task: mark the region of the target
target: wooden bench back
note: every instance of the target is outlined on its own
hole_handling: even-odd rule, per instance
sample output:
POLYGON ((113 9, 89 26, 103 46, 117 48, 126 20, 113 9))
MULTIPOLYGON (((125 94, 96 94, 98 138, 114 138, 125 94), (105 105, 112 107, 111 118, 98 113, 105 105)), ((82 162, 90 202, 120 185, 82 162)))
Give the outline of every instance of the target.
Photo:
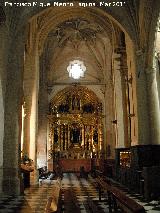
MULTIPOLYGON (((144 207, 139 204, 134 200, 130 198, 121 190, 114 186, 113 185, 110 181, 105 182, 102 178, 98 178, 96 179, 98 186, 107 191, 108 195, 110 199, 110 202, 115 202, 116 200, 116 203, 120 209, 127 213, 145 213, 145 211, 144 207)), ((111 203, 110 205, 112 205, 111 203)))
POLYGON ((47 203, 45 209, 45 213, 58 212, 58 206, 61 195, 61 187, 59 182, 58 182, 54 185, 53 186, 53 190, 52 195, 48 198, 47 203))

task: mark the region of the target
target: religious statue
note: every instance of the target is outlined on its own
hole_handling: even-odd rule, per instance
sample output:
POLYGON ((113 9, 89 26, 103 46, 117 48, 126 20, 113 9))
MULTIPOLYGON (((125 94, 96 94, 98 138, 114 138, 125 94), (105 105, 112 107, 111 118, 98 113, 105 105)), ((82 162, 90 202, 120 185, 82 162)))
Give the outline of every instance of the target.
POLYGON ((74 94, 72 97, 72 110, 80 110, 80 98, 77 98, 74 94))
POLYGON ((94 130, 93 137, 93 141, 96 143, 98 143, 98 131, 96 130, 94 130))
POLYGON ((54 142, 55 144, 58 143, 58 132, 56 128, 54 131, 54 142))
POLYGON ((74 143, 79 143, 80 141, 80 129, 76 127, 74 127, 71 131, 71 142, 74 143))

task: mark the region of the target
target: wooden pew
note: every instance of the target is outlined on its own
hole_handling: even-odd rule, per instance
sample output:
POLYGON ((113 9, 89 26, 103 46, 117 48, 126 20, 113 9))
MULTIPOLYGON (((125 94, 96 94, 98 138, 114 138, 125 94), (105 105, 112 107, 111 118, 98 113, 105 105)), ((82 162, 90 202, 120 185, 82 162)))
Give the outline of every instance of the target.
POLYGON ((97 213, 102 213, 103 211, 99 209, 98 208, 98 207, 94 202, 91 197, 88 196, 87 199, 87 204, 89 208, 90 209, 86 212, 90 211, 88 212, 97 213))
POLYGON ((109 207, 109 212, 112 212, 113 209, 115 213, 116 212, 120 209, 124 212, 129 213, 145 213, 145 211, 144 207, 139 204, 134 200, 128 197, 123 191, 112 185, 110 181, 105 181, 101 178, 97 178, 96 180, 98 184, 98 186, 102 188, 103 190, 107 191, 109 207))
POLYGON ((81 212, 80 209, 77 198, 76 199, 76 195, 74 191, 75 190, 70 189, 66 189, 65 191, 64 189, 64 205, 65 211, 63 212, 68 213, 73 213, 71 212, 75 213, 79 213, 81 212))
POLYGON ((60 213, 61 211, 61 189, 60 182, 56 181, 58 182, 54 185, 53 186, 53 190, 52 195, 48 198, 47 203, 45 209, 45 213, 54 213, 52 212, 60 213))

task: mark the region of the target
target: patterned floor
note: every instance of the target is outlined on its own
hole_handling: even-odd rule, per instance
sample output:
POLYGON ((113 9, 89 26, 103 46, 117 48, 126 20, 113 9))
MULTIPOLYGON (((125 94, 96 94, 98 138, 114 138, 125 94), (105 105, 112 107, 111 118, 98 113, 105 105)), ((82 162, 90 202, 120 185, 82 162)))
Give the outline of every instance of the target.
POLYGON ((49 181, 46 181, 42 184, 30 187, 25 190, 25 194, 26 195, 17 197, 11 196, 4 196, 4 195, 0 197, 0 213, 39 213, 43 212, 44 213, 44 211, 47 201, 48 197, 51 195, 52 191, 52 185, 56 183, 55 182, 53 179, 52 181, 48 180, 49 181))
MULTIPOLYGON (((89 177, 87 180, 82 178, 78 178, 76 175, 71 173, 72 174, 64 174, 64 176, 61 183, 62 187, 62 213, 87 213, 91 212, 88 203, 88 196, 93 202, 96 206, 98 213, 109 213, 107 201, 104 194, 99 202, 98 193, 95 187, 93 178, 89 177)), ((52 188, 56 181, 55 180, 49 181, 51 180, 45 180, 41 185, 33 186, 25 190, 25 195, 17 197, 0 195, 0 213, 40 213, 44 211, 48 197, 52 194, 52 188)), ((145 208, 147 213, 160 213, 160 200, 152 201, 148 203, 144 202, 144 199, 140 195, 136 194, 130 194, 129 192, 122 188, 128 195, 140 203, 145 208)))
POLYGON ((132 193, 132 194, 128 192, 126 194, 131 198, 135 200, 141 205, 144 207, 147 213, 160 213, 160 199, 158 200, 154 200, 150 202, 145 202, 144 198, 140 195, 138 194, 132 193))
MULTIPOLYGON (((92 200, 97 207, 97 210, 99 213, 104 212, 102 213, 107 213, 109 212, 108 207, 107 199, 103 197, 102 198, 100 202, 99 199, 98 193, 93 183, 93 179, 91 177, 87 180, 82 178, 78 178, 76 175, 71 173, 72 174, 64 174, 64 177, 62 181, 62 188, 64 193, 67 189, 68 189, 72 191, 72 193, 76 200, 75 202, 77 202, 81 213, 86 213, 91 212, 88 203, 88 197, 92 200)), ((67 213, 65 212, 72 213, 70 212, 69 211, 67 205, 65 201, 65 193, 63 196, 64 201, 63 212, 67 213)))

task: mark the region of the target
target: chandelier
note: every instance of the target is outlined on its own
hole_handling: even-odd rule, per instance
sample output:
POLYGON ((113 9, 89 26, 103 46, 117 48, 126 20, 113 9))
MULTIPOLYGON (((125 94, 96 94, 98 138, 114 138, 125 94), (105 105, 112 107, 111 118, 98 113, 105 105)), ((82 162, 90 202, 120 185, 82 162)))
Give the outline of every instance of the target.
POLYGON ((76 79, 79 79, 80 77, 84 77, 84 72, 86 71, 86 67, 83 62, 83 61, 78 60, 74 60, 70 62, 68 67, 67 68, 68 74, 69 72, 69 77, 76 79))

